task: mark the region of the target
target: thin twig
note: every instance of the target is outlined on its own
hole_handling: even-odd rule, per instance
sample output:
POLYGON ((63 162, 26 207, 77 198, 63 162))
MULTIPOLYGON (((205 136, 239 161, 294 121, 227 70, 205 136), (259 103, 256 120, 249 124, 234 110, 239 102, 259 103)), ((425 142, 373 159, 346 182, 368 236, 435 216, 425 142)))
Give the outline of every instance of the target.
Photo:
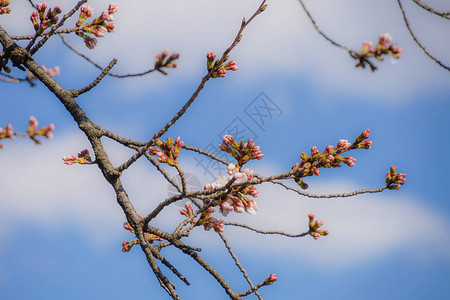
POLYGON ((132 164, 140 157, 144 154, 148 147, 152 146, 155 140, 160 137, 168 131, 170 127, 176 123, 186 112, 198 96, 201 91, 204 87, 206 83, 217 70, 224 62, 228 58, 228 54, 234 49, 239 42, 241 38, 241 34, 245 27, 258 15, 262 12, 266 0, 263 0, 261 4, 257 10, 247 22, 242 22, 240 29, 237 34, 230 47, 225 50, 222 57, 216 65, 216 67, 210 70, 207 75, 204 76, 196 90, 187 102, 163 128, 153 136, 151 140, 142 148, 127 161, 120 166, 116 169, 121 172, 132 164))
POLYGON ((209 152, 202 149, 184 144, 183 147, 184 148, 187 150, 194 151, 198 153, 202 154, 211 158, 226 165, 230 164, 230 163, 216 156, 209 152))
MULTIPOLYGON (((82 0, 77 3, 77 4, 73 9, 63 16, 63 17, 60 22, 56 25, 52 27, 51 31, 40 40, 33 48, 30 52, 31 54, 32 55, 38 51, 47 41, 56 31, 59 27, 63 26, 63 25, 67 19, 71 17, 81 6, 83 4, 87 2, 87 0, 82 0)), ((27 46, 27 50, 29 50, 29 46, 31 49, 31 45, 27 46)))
POLYGON ((269 231, 257 229, 248 225, 235 222, 225 222, 222 224, 227 225, 234 226, 248 229, 255 232, 262 234, 275 235, 280 235, 292 238, 304 237, 310 234, 310 231, 309 231, 302 233, 296 234, 292 234, 286 233, 282 231, 269 231))
POLYGON ((359 190, 347 193, 327 194, 313 194, 300 190, 290 187, 283 183, 278 181, 268 181, 268 182, 279 185, 283 186, 286 189, 297 193, 297 194, 311 198, 343 198, 355 196, 361 194, 373 193, 377 193, 381 192, 387 188, 388 188, 389 184, 385 184, 385 185, 379 188, 375 189, 369 189, 359 190))
POLYGON ((28 0, 29 3, 35 8, 36 8, 35 4, 30 0, 28 0))
POLYGON ((152 252, 155 258, 156 258, 159 260, 181 280, 187 285, 188 285, 189 287, 190 283, 186 278, 186 277, 179 272, 169 261, 165 258, 153 247, 152 248, 152 252))
POLYGON ((78 97, 80 95, 89 91, 100 83, 101 80, 106 76, 113 66, 117 63, 117 59, 114 58, 105 69, 103 69, 101 73, 92 83, 85 87, 81 89, 77 90, 70 90, 71 93, 74 98, 78 97))
POLYGON ((332 44, 337 47, 341 48, 349 52, 349 53, 353 58, 353 54, 355 53, 355 51, 345 46, 338 43, 325 34, 318 26, 316 22, 312 16, 309 11, 306 7, 302 0, 299 0, 300 3, 303 9, 307 15, 314 27, 317 32, 332 44))
POLYGON ((450 12, 441 12, 436 10, 422 2, 423 1, 417 0, 413 0, 415 3, 424 9, 432 13, 447 19, 450 19, 450 12))
MULTIPOLYGON (((247 272, 243 266, 241 264, 239 260, 235 254, 227 240, 222 232, 218 232, 218 234, 221 238, 225 245, 228 251, 235 262, 236 265, 240 270, 243 274, 244 277, 250 285, 251 289, 254 288, 254 285, 251 280, 247 272)), ((255 290, 255 293, 257 297, 261 300, 263 300, 261 296, 258 292, 259 291, 255 290)))
MULTIPOLYGON (((63 35, 60 35, 61 38, 64 44, 75 53, 93 65, 97 68, 101 70, 103 69, 100 65, 93 60, 91 59, 87 56, 79 51, 74 47, 65 39, 63 35)), ((156 70, 154 67, 153 68, 143 72, 138 73, 122 74, 112 73, 108 73, 109 76, 120 78, 135 77, 143 76, 148 74, 151 73, 156 70)))
POLYGON ((445 65, 441 62, 435 57, 422 45, 413 32, 411 28, 404 9, 401 3, 401 0, 398 0, 398 3, 402 13, 405 24, 411 35, 416 43, 424 52, 424 53, 439 65, 443 68, 449 71, 450 71, 450 68, 445 65))

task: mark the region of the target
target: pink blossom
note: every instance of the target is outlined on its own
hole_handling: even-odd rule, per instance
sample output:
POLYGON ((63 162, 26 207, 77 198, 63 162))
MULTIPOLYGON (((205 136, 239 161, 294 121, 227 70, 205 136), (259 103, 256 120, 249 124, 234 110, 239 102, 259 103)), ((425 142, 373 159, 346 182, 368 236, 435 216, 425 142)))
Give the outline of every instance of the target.
POLYGON ((81 16, 84 20, 85 19, 89 17, 93 17, 92 16, 94 12, 94 8, 93 8, 86 4, 83 4, 80 9, 80 18, 81 16))
POLYGON ((37 3, 36 6, 36 10, 37 8, 38 12, 42 14, 45 13, 46 7, 47 9, 47 4, 44 2, 40 3, 37 3))
POLYGON ((392 37, 389 33, 385 33, 385 34, 380 35, 379 40, 379 44, 383 46, 384 47, 386 47, 388 43, 390 43, 392 41, 392 37))
POLYGON ((208 52, 206 56, 208 61, 212 61, 211 62, 215 60, 216 56, 214 52, 208 52))
POLYGON ((13 128, 11 124, 8 124, 4 131, 0 126, 0 139, 7 138, 14 139, 14 135, 13 128))
POLYGON ((357 161, 354 157, 348 156, 349 157, 345 157, 343 162, 349 166, 350 167, 354 166, 355 164, 353 163, 357 161))
POLYGON ((92 32, 95 36, 100 38, 105 36, 104 33, 108 31, 107 30, 105 27, 101 26, 97 26, 92 29, 92 32))
POLYGON ((342 150, 347 150, 349 147, 350 149, 351 143, 348 142, 348 140, 339 140, 337 144, 337 148, 341 149, 342 150))
POLYGON ((222 78, 226 76, 226 70, 224 69, 219 69, 217 72, 217 77, 222 77, 222 78))
POLYGON ((84 41, 86 46, 90 49, 94 49, 94 48, 98 43, 96 39, 94 38, 92 38, 88 36, 84 36, 84 41))
MULTIPOLYGON (((5 14, 9 14, 11 11, 11 9, 7 7, 0 7, 0 15, 5 14)), ((0 147, 1 149, 1 144, 0 147)))
POLYGON ((44 65, 40 66, 45 70, 48 75, 52 77, 56 76, 60 74, 60 70, 59 66, 55 66, 54 68, 49 69, 44 65))
POLYGON ((271 274, 268 278, 270 282, 273 282, 277 281, 277 278, 275 274, 271 274))
POLYGON ((370 129, 368 129, 364 130, 361 134, 361 136, 363 139, 367 139, 369 137, 370 133, 370 129))
POLYGON ((117 2, 113 2, 115 3, 111 3, 108 8, 108 12, 109 14, 113 14, 117 12, 119 7, 117 2))
POLYGON ((112 33, 115 28, 115 24, 113 23, 107 23, 106 25, 105 23, 105 27, 107 31, 107 32, 112 33))
POLYGON ((225 135, 223 138, 223 142, 226 144, 230 144, 234 143, 234 139, 232 135, 225 135))
POLYGON ((315 155, 319 153, 319 151, 316 146, 313 146, 311 149, 311 156, 315 155))
POLYGON ((247 206, 245 207, 245 211, 251 215, 256 215, 257 207, 257 205, 255 201, 248 199, 247 200, 247 206))
POLYGON ((103 11, 99 18, 101 22, 102 21, 106 21, 110 22, 114 21, 113 16, 108 13, 108 11, 103 11))
POLYGON ((224 66, 226 70, 236 71, 238 69, 236 61, 231 61, 229 62, 224 66))
POLYGON ((65 164, 70 165, 77 163, 77 158, 71 155, 67 155, 69 156, 65 156, 61 159, 63 160, 65 164))
POLYGON ((367 141, 362 141, 364 142, 360 143, 360 148, 369 149, 371 148, 372 142, 371 140, 365 140, 367 141))

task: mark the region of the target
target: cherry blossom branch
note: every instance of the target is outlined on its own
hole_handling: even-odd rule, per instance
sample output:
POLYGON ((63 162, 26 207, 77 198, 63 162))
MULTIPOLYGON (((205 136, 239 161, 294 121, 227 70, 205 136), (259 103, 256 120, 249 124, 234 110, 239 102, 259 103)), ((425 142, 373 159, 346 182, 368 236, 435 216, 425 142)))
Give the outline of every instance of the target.
POLYGON ((436 10, 422 2, 423 1, 417 0, 413 0, 415 3, 424 9, 432 13, 447 19, 450 19, 450 12, 441 12, 436 10))
POLYGON ((222 58, 216 63, 215 67, 209 70, 208 74, 203 77, 199 85, 193 94, 183 107, 176 114, 160 131, 155 134, 151 140, 127 161, 117 168, 118 171, 121 172, 127 168, 143 155, 147 148, 153 145, 154 141, 168 131, 169 128, 173 125, 185 114, 187 110, 196 99, 208 80, 216 73, 228 57, 228 55, 237 45, 242 37, 241 34, 245 27, 258 15, 265 10, 266 5, 265 4, 266 0, 263 0, 261 4, 257 10, 248 21, 242 20, 241 27, 236 36, 230 47, 227 48, 223 54, 222 58))
MULTIPOLYGON (((247 272, 243 266, 241 264, 239 260, 235 254, 227 240, 222 232, 218 232, 218 234, 221 238, 225 245, 225 246, 233 259, 234 260, 236 265, 243 274, 244 277, 247 281, 252 289, 255 287, 250 278, 247 272)), ((262 298, 256 288, 255 293, 255 295, 261 300, 262 300, 262 298)))
POLYGON ((418 39, 412 30, 410 26, 409 22, 407 18, 406 13, 401 2, 401 0, 397 0, 405 22, 405 24, 410 34, 414 40, 417 45, 423 50, 425 54, 443 68, 449 71, 450 71, 450 68, 442 63, 442 62, 432 55, 422 44, 418 39))
POLYGON ((244 228, 261 234, 276 235, 280 235, 288 237, 293 238, 303 237, 309 235, 312 231, 308 231, 303 233, 296 234, 292 234, 286 233, 282 231, 269 231, 257 229, 248 225, 235 222, 223 222, 224 225, 234 226, 244 228))
MULTIPOLYGON (((53 132, 52 132, 55 128, 54 124, 52 123, 39 129, 37 128, 38 124, 37 120, 34 116, 30 116, 29 123, 26 134, 17 132, 14 132, 12 124, 8 124, 5 129, 0 128, 0 140, 5 139, 13 139, 16 137, 20 137, 29 138, 34 141, 36 145, 40 145, 42 143, 36 138, 39 136, 43 136, 49 139, 53 139, 53 132)), ((3 145, 0 143, 0 149, 3 149, 3 145)))
POLYGON ((117 62, 117 59, 114 58, 109 64, 101 73, 96 79, 87 86, 81 89, 77 90, 70 90, 71 93, 74 98, 78 97, 80 95, 89 91, 100 83, 100 82, 109 72, 112 68, 117 62))
POLYGON ((297 194, 311 198, 339 198, 352 197, 361 194, 374 193, 378 193, 384 191, 387 187, 388 189, 389 184, 385 184, 385 185, 379 188, 375 189, 367 189, 359 190, 347 193, 327 194, 314 194, 306 192, 290 187, 287 185, 281 182, 277 181, 268 181, 268 182, 279 185, 283 186, 286 189, 297 193, 297 194))
MULTIPOLYGON (((42 38, 33 48, 30 52, 31 56, 39 50, 48 40, 55 33, 58 28, 64 25, 65 21, 73 15, 81 6, 83 4, 87 2, 87 0, 82 0, 77 3, 77 4, 72 10, 65 14, 61 20, 57 25, 53 26, 49 33, 42 38)), ((29 51, 34 42, 35 38, 28 45, 26 48, 29 51)), ((35 37, 39 36, 37 32, 35 37)))

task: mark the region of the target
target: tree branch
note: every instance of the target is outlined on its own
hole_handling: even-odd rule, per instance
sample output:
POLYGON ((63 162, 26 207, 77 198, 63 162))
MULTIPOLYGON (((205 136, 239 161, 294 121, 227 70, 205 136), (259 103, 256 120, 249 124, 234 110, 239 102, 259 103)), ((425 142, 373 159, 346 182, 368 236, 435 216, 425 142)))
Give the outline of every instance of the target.
POLYGON ((411 28, 404 9, 402 5, 401 0, 397 0, 402 13, 405 24, 407 28, 414 40, 417 45, 423 50, 425 54, 443 68, 449 71, 450 71, 450 68, 442 63, 442 62, 432 55, 421 43, 415 35, 411 28))

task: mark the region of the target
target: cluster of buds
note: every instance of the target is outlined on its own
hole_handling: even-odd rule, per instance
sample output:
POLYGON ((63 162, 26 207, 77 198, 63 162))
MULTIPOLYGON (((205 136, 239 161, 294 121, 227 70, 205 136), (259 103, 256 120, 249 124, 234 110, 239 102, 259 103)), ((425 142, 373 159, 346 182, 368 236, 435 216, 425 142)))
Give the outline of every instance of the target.
POLYGON ((397 167, 392 165, 390 168, 390 171, 386 173, 385 179, 386 177, 386 182, 388 185, 388 189, 398 190, 402 184, 403 185, 406 181, 406 174, 404 173, 397 173, 397 167))
POLYGON ((319 220, 314 221, 315 216, 312 212, 308 215, 309 219, 309 233, 314 239, 318 239, 321 236, 325 236, 329 234, 330 233, 326 230, 323 230, 319 229, 324 223, 323 221, 319 220))
POLYGON ((309 185, 304 182, 302 178, 308 176, 316 175, 317 176, 321 174, 319 168, 330 168, 341 167, 342 162, 350 167, 354 166, 356 159, 350 156, 344 157, 338 154, 354 149, 358 149, 362 148, 366 149, 370 149, 372 144, 372 140, 367 140, 371 131, 366 128, 356 139, 353 143, 350 143, 346 140, 339 140, 336 146, 328 145, 323 152, 319 152, 316 146, 311 148, 311 155, 309 156, 305 153, 301 153, 300 156, 302 160, 300 164, 295 164, 292 168, 293 178, 302 189, 307 189, 309 185))
MULTIPOLYGON (((52 68, 48 68, 44 65, 41 66, 49 76, 53 77, 59 75, 60 75, 60 67, 58 66, 56 66, 52 68)), ((30 86, 35 86, 34 80, 37 79, 30 71, 28 71, 26 76, 26 80, 32 85, 30 86)))
POLYGON ((38 130, 37 128, 38 124, 38 122, 36 118, 32 116, 30 116, 29 121, 29 125, 27 129, 27 136, 31 138, 37 145, 41 144, 39 140, 36 139, 36 136, 43 136, 47 138, 47 139, 51 139, 53 138, 53 134, 52 132, 55 128, 54 124, 52 123, 46 126, 42 127, 38 130))
POLYGON ((240 143, 235 141, 232 135, 224 135, 222 144, 218 147, 223 151, 229 153, 237 160, 237 164, 239 167, 242 166, 250 160, 256 159, 260 159, 265 155, 261 153, 259 146, 255 146, 252 138, 246 144, 242 139, 240 143))
POLYGON ((236 186, 236 185, 253 179, 253 171, 246 169, 242 169, 231 163, 228 167, 229 175, 220 176, 211 184, 205 185, 204 189, 207 190, 225 186, 227 184, 231 181, 233 181, 230 191, 226 193, 218 192, 219 197, 213 201, 212 205, 214 206, 218 205, 221 213, 225 216, 230 212, 233 211, 240 213, 246 212, 252 215, 255 215, 257 210, 257 203, 245 196, 258 197, 258 191, 254 186, 250 185, 236 186), (222 197, 219 195, 223 194, 222 197))
MULTIPOLYGON (((134 245, 140 244, 140 243, 139 239, 134 239, 130 241, 124 241, 122 244, 122 252, 129 252, 134 245)), ((152 244, 156 241, 162 241, 163 239, 156 235, 147 233, 144 233, 144 235, 147 241, 151 244, 152 244)))
POLYGON ((224 225, 222 220, 211 216, 211 214, 215 212, 215 207, 211 206, 203 212, 202 211, 200 219, 197 221, 197 225, 203 225, 205 230, 209 231, 210 229, 214 229, 214 231, 219 232, 223 232, 224 230, 224 225))
POLYGON ((264 285, 269 285, 273 284, 276 280, 277 282, 277 278, 275 274, 269 274, 271 275, 264 280, 264 285))
POLYGON ((11 9, 7 7, 10 3, 10 1, 8 0, 0 0, 0 15, 5 14, 9 14, 11 11, 11 9))
POLYGON ((59 21, 57 15, 62 12, 61 8, 58 6, 54 6, 53 10, 49 8, 46 14, 47 4, 44 2, 36 4, 37 11, 33 11, 30 17, 30 19, 33 25, 37 35, 41 35, 46 29, 54 25, 59 21))
POLYGON ((161 149, 157 149, 156 147, 149 147, 149 151, 150 155, 157 155, 159 162, 166 163, 170 166, 176 166, 178 163, 178 156, 181 149, 184 144, 178 136, 175 142, 172 138, 168 138, 167 141, 162 141, 158 139, 155 140, 155 144, 161 149))
MULTIPOLYGON (((0 126, 0 139, 6 139, 4 138, 14 139, 14 135, 13 128, 11 124, 8 124, 5 129, 2 129, 0 126)), ((0 149, 3 149, 3 145, 1 143, 0 145, 0 149)))
MULTIPOLYGON (((130 241, 124 241, 122 244, 122 252, 129 252, 134 245, 140 244, 140 243, 139 239, 134 239, 130 241)), ((164 240, 160 237, 156 235, 147 233, 144 233, 145 239, 151 244, 152 244, 156 241, 161 241, 164 240)), ((134 228, 127 222, 126 221, 123 225, 124 228, 132 233, 135 233, 134 228)), ((140 219, 142 219, 142 215, 138 215, 140 219)))
POLYGON ((77 157, 71 155, 65 156, 61 159, 64 161, 64 164, 70 165, 78 163, 79 164, 93 164, 93 163, 88 150, 86 148, 79 153, 77 157))
POLYGON ((365 68, 366 62, 370 67, 373 72, 378 68, 372 64, 367 58, 374 57, 382 62, 383 58, 383 55, 391 55, 395 59, 399 59, 402 53, 402 48, 400 48, 395 44, 389 44, 392 40, 392 36, 388 33, 380 35, 378 43, 374 48, 372 41, 367 41, 363 42, 362 48, 361 52, 356 54, 354 57, 359 60, 359 63, 355 66, 365 68))
POLYGON ((203 213, 202 211, 200 218, 196 223, 194 220, 195 215, 190 201, 186 201, 184 209, 180 209, 180 214, 185 216, 193 220, 189 221, 196 226, 203 225, 205 230, 210 231, 208 230, 213 229, 217 232, 223 232, 224 225, 222 220, 211 216, 215 212, 215 208, 211 206, 207 208, 203 213))
POLYGON ((165 75, 169 75, 167 74, 169 73, 161 68, 176 68, 178 67, 177 63, 172 63, 179 58, 179 54, 177 53, 173 53, 173 54, 169 56, 169 50, 165 49, 162 53, 157 55, 156 57, 155 64, 155 69, 165 75))
POLYGON ((86 4, 83 4, 80 9, 80 14, 75 26, 80 29, 75 33, 84 39, 85 44, 89 49, 93 49, 98 44, 97 39, 86 34, 92 34, 99 38, 104 37, 106 32, 110 33, 114 30, 115 26, 113 22, 114 20, 112 15, 118 11, 118 3, 116 2, 109 5, 108 10, 102 12, 100 16, 96 18, 91 22, 84 25, 82 25, 86 19, 93 16, 95 9, 86 4))
MULTIPOLYGON (((208 52, 206 56, 207 58, 207 68, 209 73, 213 70, 214 70, 211 76, 213 78, 221 77, 225 77, 226 75, 226 70, 235 71, 238 69, 236 61, 230 61, 224 65, 219 66, 219 60, 215 61, 216 56, 214 52, 208 52)), ((227 61, 228 57, 226 57, 224 61, 227 61)))
POLYGON ((194 214, 191 202, 189 201, 188 200, 185 204, 185 209, 180 209, 180 214, 185 216, 189 218, 195 217, 194 216, 194 214))

